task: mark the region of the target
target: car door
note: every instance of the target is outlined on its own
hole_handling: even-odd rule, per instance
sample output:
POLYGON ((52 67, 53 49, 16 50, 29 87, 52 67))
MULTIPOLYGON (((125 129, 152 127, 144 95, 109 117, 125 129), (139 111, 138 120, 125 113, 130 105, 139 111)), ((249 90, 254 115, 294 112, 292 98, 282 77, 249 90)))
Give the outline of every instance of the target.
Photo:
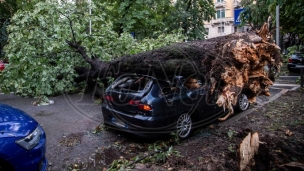
POLYGON ((195 91, 195 95, 196 97, 194 99, 194 94, 192 94, 192 98, 193 102, 195 105, 193 108, 194 112, 199 116, 196 117, 200 120, 208 119, 209 118, 213 116, 218 112, 220 111, 219 107, 216 104, 216 95, 214 94, 210 96, 208 96, 208 90, 203 86, 201 87, 195 91))
MULTIPOLYGON (((200 80, 197 80, 191 84, 197 84, 197 82, 201 82, 200 83, 199 85, 189 86, 189 79, 187 80, 182 80, 182 78, 178 80, 183 83, 183 84, 181 96, 182 103, 183 105, 188 107, 188 110, 187 108, 189 114, 193 115, 193 118, 199 120, 205 119, 210 117, 214 114, 216 109, 217 109, 214 102, 214 97, 212 97, 212 102, 208 102, 207 99, 208 101, 206 94, 207 94, 206 87, 200 80)), ((193 81, 196 79, 190 79, 193 81)))

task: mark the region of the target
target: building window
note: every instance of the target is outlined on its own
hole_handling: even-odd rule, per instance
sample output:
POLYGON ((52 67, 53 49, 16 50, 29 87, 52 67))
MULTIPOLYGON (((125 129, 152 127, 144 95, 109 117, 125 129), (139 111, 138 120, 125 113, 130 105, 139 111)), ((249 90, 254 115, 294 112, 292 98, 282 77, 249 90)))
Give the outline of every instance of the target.
POLYGON ((205 28, 205 30, 207 34, 208 36, 209 34, 209 28, 205 28))
POLYGON ((219 34, 224 33, 224 27, 218 27, 218 32, 219 34))
POLYGON ((217 10, 217 19, 221 18, 225 18, 225 10, 217 10))
POLYGON ((225 0, 217 0, 217 2, 223 2, 225 0))

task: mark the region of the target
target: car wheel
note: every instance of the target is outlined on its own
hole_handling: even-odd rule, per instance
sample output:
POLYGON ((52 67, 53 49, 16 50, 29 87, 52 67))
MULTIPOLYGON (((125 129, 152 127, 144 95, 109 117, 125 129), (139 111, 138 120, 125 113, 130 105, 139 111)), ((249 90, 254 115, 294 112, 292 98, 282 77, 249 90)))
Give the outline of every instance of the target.
POLYGON ((248 97, 244 94, 242 93, 239 97, 236 105, 236 109, 239 113, 240 112, 247 110, 249 108, 250 104, 248 100, 248 97))
POLYGON ((178 137, 181 139, 185 139, 189 137, 191 133, 192 129, 192 120, 190 115, 186 113, 182 113, 184 114, 180 115, 177 121, 177 125, 176 123, 178 137))

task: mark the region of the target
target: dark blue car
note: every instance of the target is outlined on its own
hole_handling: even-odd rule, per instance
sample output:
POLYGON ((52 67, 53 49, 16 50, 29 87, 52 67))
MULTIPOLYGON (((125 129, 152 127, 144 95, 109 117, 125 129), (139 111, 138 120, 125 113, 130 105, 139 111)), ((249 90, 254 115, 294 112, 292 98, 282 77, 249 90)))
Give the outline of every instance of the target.
MULTIPOLYGON (((189 137, 193 129, 210 123, 227 113, 227 110, 225 111, 215 103, 218 96, 216 90, 212 95, 208 95, 208 89, 204 82, 204 78, 185 78, 181 76, 176 76, 172 79, 168 80, 158 79, 152 76, 131 74, 125 74, 116 79, 106 90, 104 96, 104 100, 102 106, 102 112, 104 119, 104 123, 109 127, 139 135, 148 136, 166 133, 176 132, 179 138, 184 139, 189 137)), ((248 97, 244 94, 240 93, 235 109, 239 111, 243 111, 249 108, 248 97)))
POLYGON ((46 147, 46 136, 44 131, 38 123, 30 116, 24 112, 20 110, 4 104, 0 104, 0 171, 42 171, 47 170, 47 161, 45 157, 46 147))
POLYGON ((288 60, 287 67, 289 71, 294 71, 300 68, 300 67, 304 67, 304 52, 296 52, 292 54, 288 60))

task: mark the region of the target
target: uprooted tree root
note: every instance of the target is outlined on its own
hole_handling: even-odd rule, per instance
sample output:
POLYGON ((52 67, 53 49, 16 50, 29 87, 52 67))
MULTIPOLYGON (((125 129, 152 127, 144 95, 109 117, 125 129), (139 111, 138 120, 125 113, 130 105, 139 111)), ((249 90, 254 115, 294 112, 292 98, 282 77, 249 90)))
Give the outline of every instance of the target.
POLYGON ((180 43, 154 50, 133 55, 126 55, 108 62, 104 62, 94 56, 90 57, 86 54, 85 49, 76 42, 66 41, 69 45, 82 55, 86 62, 90 64, 91 68, 76 67, 75 69, 79 75, 75 80, 77 82, 99 78, 107 86, 107 78, 110 76, 115 77, 123 73, 134 73, 151 75, 168 80, 174 75, 182 75, 187 78, 194 77, 203 77, 206 82, 209 89, 209 95, 213 94, 216 88, 219 92, 217 105, 228 109, 229 113, 219 120, 224 120, 234 113, 232 106, 236 104, 237 98, 241 91, 246 94, 251 102, 254 102, 256 97, 260 95, 270 96, 268 87, 273 84, 271 76, 265 67, 271 68, 274 67, 279 71, 282 64, 278 46, 271 41, 267 22, 259 31, 247 33, 237 33, 205 40, 180 43))

